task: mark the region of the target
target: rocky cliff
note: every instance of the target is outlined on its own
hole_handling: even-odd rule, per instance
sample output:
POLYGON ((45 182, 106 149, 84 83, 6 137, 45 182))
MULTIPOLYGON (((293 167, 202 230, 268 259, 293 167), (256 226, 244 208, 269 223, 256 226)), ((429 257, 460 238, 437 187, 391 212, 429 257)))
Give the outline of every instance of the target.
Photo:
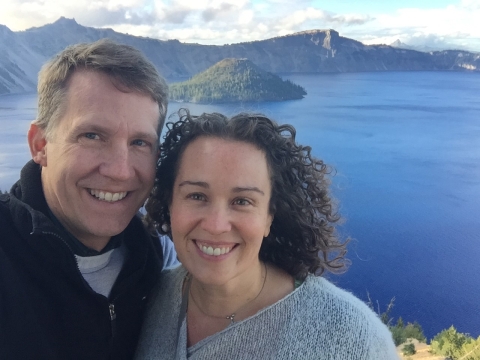
POLYGON ((73 43, 94 41, 106 37, 122 43, 133 45, 145 53, 167 79, 192 76, 203 71, 225 58, 246 58, 268 72, 278 73, 390 71, 441 70, 480 71, 480 55, 464 51, 441 51, 428 53, 382 45, 367 46, 357 41, 343 37, 333 30, 313 30, 265 40, 218 46, 182 43, 176 40, 164 41, 118 33, 110 29, 97 29, 79 25, 75 20, 62 17, 54 23, 20 32, 12 32, 7 27, 0 25, 0 93, 35 91, 36 75, 43 62, 68 45, 73 43))

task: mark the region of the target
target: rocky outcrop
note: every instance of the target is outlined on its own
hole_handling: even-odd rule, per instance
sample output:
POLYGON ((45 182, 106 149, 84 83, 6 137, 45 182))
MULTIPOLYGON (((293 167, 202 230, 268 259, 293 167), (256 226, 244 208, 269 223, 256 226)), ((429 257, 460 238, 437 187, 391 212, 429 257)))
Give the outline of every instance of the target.
POLYGON ((461 51, 422 52, 383 45, 367 46, 357 41, 340 36, 336 30, 311 30, 265 40, 218 46, 182 43, 177 40, 165 41, 122 34, 109 29, 97 29, 80 25, 73 19, 61 18, 54 23, 20 32, 12 32, 4 26, 0 26, 0 93, 35 90, 36 75, 43 62, 70 44, 81 42, 89 42, 108 37, 118 42, 132 45, 144 52, 167 79, 190 77, 205 70, 225 58, 247 58, 266 71, 274 73, 337 72, 436 70, 480 71, 478 54, 461 51))

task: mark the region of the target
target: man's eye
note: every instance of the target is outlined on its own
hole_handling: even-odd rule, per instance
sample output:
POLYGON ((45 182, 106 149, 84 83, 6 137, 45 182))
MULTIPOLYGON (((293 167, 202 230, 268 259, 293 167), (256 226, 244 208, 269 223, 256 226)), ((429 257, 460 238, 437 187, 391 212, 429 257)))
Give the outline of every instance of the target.
POLYGON ((140 139, 135 139, 137 140, 132 141, 132 144, 138 146, 146 146, 149 144, 145 141, 140 139))
POLYGON ((84 136, 89 139, 95 140, 99 139, 99 136, 95 133, 85 133, 84 136))

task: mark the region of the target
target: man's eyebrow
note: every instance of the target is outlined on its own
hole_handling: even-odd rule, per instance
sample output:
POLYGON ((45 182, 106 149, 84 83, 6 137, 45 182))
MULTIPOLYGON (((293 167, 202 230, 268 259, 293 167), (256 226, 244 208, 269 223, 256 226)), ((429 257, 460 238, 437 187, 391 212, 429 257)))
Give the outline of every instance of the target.
MULTIPOLYGON (((95 124, 83 123, 76 127, 77 132, 91 132, 105 134, 110 134, 114 132, 109 127, 98 125, 100 124, 95 124)), ((133 138, 146 139, 150 139, 155 142, 159 137, 156 131, 148 132, 139 131, 139 132, 134 133, 133 138)))
POLYGON ((108 133, 112 131, 105 127, 104 127, 98 124, 92 123, 83 123, 79 125, 74 128, 79 132, 91 132, 108 133))
POLYGON ((256 187, 235 187, 233 190, 233 192, 237 193, 244 192, 252 191, 260 193, 261 195, 265 195, 265 193, 263 191, 256 187))
POLYGON ((159 139, 159 137, 157 133, 155 132, 138 132, 134 134, 133 138, 146 139, 150 139, 155 141, 159 139))
POLYGON ((197 186, 207 189, 210 187, 208 183, 200 181, 193 181, 185 180, 187 181, 183 181, 177 186, 181 187, 186 185, 190 185, 197 186))

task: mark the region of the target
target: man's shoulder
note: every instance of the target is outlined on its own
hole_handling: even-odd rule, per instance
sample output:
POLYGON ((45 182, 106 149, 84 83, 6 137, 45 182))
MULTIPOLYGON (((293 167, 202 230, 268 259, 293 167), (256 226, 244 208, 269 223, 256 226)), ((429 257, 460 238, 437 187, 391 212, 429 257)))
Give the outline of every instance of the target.
POLYGON ((10 194, 6 193, 2 193, 1 195, 0 193, 0 221, 5 221, 6 219, 11 217, 10 212, 9 206, 10 200, 10 194))

